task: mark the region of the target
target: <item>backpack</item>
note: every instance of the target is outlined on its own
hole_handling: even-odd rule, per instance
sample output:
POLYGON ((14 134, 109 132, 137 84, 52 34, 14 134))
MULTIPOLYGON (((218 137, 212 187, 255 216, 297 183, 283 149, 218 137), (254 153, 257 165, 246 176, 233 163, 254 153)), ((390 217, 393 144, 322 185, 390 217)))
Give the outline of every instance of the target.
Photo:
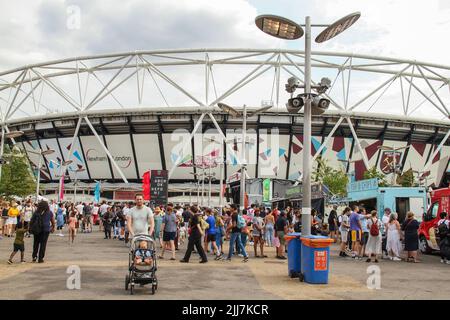
POLYGON ((449 229, 446 224, 444 220, 438 227, 438 232, 441 239, 443 239, 448 235, 449 231, 449 229))
POLYGON ((38 213, 40 212, 35 212, 32 217, 30 221, 30 233, 34 234, 32 235, 37 235, 41 233, 43 230, 43 221, 42 214, 38 213))
POLYGON ((209 225, 203 218, 199 217, 199 222, 202 229, 202 230, 206 231, 205 230, 209 229, 209 225))
POLYGON ((246 226, 246 224, 245 220, 242 215, 238 215, 237 218, 237 228, 242 228, 246 226))
POLYGON ((376 224, 372 219, 372 224, 370 228, 370 235, 375 237, 379 235, 380 233, 379 227, 378 225, 378 221, 377 219, 376 224))
POLYGON ((90 215, 92 211, 91 206, 87 205, 86 204, 83 208, 83 214, 86 215, 90 215))

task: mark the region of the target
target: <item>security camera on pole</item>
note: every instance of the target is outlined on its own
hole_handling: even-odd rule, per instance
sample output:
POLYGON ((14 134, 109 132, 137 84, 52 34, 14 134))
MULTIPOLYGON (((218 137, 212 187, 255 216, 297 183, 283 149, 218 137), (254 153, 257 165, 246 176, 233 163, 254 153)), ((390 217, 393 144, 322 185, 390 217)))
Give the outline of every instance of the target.
POLYGON ((292 40, 299 39, 305 34, 305 60, 304 85, 300 85, 300 81, 294 77, 289 79, 285 89, 292 95, 287 104, 288 111, 291 113, 298 113, 304 105, 304 130, 303 153, 303 183, 302 218, 302 235, 309 236, 311 232, 311 134, 311 114, 321 115, 329 106, 330 100, 319 97, 330 87, 331 81, 324 77, 319 84, 315 86, 311 86, 311 27, 326 27, 315 40, 318 44, 330 39, 341 33, 355 23, 360 18, 360 13, 356 12, 345 17, 330 25, 311 25, 311 20, 308 15, 305 20, 305 32, 300 25, 288 19, 282 17, 271 15, 261 15, 255 18, 255 23, 260 30, 272 36, 283 39, 292 40), (297 88, 304 88, 304 93, 292 98, 293 94, 297 88), (312 94, 311 89, 315 89, 318 94, 312 94))

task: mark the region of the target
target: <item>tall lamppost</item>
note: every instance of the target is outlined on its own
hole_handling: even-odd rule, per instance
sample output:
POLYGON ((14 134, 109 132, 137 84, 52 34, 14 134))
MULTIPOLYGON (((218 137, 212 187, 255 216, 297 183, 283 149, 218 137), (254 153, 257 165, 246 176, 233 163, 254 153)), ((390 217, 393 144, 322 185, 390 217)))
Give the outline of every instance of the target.
POLYGON ((229 114, 233 117, 243 117, 242 140, 242 148, 241 171, 241 183, 240 190, 241 188, 240 203, 240 211, 242 212, 245 207, 244 203, 245 201, 245 193, 246 165, 247 167, 245 156, 245 144, 247 143, 246 138, 246 134, 247 118, 255 116, 272 108, 272 105, 262 107, 258 109, 247 114, 247 108, 244 104, 242 113, 231 107, 223 103, 218 103, 218 107, 223 111, 229 114))
POLYGON ((325 111, 328 107, 329 103, 326 99, 322 99, 312 94, 311 89, 314 88, 319 94, 324 93, 331 83, 328 79, 324 78, 319 86, 311 86, 311 27, 326 27, 315 40, 318 44, 330 39, 341 33, 355 23, 360 18, 360 13, 356 12, 341 19, 330 25, 312 25, 309 15, 305 18, 305 33, 299 24, 282 17, 271 15, 261 15, 255 18, 255 23, 259 29, 265 33, 278 38, 289 40, 293 40, 301 38, 305 34, 305 56, 304 85, 300 86, 296 79, 289 79, 286 89, 289 93, 293 93, 296 88, 304 88, 304 93, 303 97, 298 96, 289 102, 291 108, 295 113, 299 111, 303 105, 305 106, 303 118, 304 118, 303 165, 303 179, 302 183, 303 187, 302 212, 302 234, 306 236, 311 234, 311 136, 311 123, 312 103, 314 103, 315 113, 319 114, 325 111))
POLYGON ((25 133, 22 131, 12 131, 6 132, 6 130, 4 126, 2 126, 1 129, 1 133, 0 152, 0 180, 1 182, 2 166, 5 161, 3 158, 4 153, 4 149, 5 139, 14 139, 23 135, 25 133))
POLYGON ((37 174, 37 178, 36 197, 36 202, 38 202, 39 193, 40 183, 40 177, 42 162, 43 157, 54 153, 56 151, 52 149, 42 150, 40 149, 37 153, 37 151, 28 150, 27 152, 34 154, 37 154, 39 159, 38 161, 37 174))
POLYGON ((397 163, 396 159, 396 155, 397 151, 409 148, 410 146, 401 147, 395 148, 397 147, 385 146, 379 146, 378 149, 386 151, 391 151, 393 155, 392 168, 393 175, 392 178, 391 186, 395 186, 396 184, 397 163))

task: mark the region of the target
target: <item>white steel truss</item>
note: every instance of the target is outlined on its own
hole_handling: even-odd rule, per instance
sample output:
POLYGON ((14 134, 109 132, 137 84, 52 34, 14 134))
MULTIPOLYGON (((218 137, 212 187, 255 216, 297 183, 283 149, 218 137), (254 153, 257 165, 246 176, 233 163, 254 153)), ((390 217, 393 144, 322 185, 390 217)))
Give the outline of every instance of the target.
MULTIPOLYGON (((214 118, 217 103, 222 102, 235 106, 244 104, 259 107, 259 102, 270 100, 274 108, 271 112, 283 111, 283 105, 290 96, 285 92, 284 84, 289 77, 295 76, 303 83, 304 52, 295 50, 265 49, 200 49, 139 51, 70 58, 28 65, 11 70, 0 72, 0 122, 3 133, 8 124, 26 120, 21 114, 45 118, 50 115, 74 112, 88 124, 96 137, 99 137, 89 120, 89 111, 141 108, 161 110, 167 107, 202 109, 202 116, 209 115, 218 130, 223 135, 214 118), (268 76, 268 70, 273 70, 273 76, 268 76)), ((327 76, 331 78, 335 75, 332 87, 324 96, 331 100, 331 109, 343 112, 330 137, 345 119, 359 148, 359 140, 349 117, 354 110, 383 114, 387 118, 394 116, 436 119, 443 118, 450 123, 450 66, 413 60, 334 52, 313 52, 313 78, 327 76)), ((100 139, 98 141, 125 182, 125 177, 100 139)), ((368 162, 364 151, 360 149, 366 167, 368 162)), ((439 152, 444 140, 434 152, 439 152)), ((328 137, 319 151, 329 142, 328 137)), ((70 150, 67 160, 72 156, 70 150)))

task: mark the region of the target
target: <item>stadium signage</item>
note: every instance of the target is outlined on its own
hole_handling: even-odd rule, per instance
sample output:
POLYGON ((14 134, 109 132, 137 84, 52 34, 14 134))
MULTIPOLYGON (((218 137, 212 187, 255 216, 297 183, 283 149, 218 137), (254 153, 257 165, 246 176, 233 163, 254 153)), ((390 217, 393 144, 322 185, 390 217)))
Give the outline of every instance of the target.
POLYGON ((347 193, 354 192, 359 192, 377 189, 378 187, 378 181, 377 177, 372 179, 362 180, 348 184, 347 189, 347 193))

